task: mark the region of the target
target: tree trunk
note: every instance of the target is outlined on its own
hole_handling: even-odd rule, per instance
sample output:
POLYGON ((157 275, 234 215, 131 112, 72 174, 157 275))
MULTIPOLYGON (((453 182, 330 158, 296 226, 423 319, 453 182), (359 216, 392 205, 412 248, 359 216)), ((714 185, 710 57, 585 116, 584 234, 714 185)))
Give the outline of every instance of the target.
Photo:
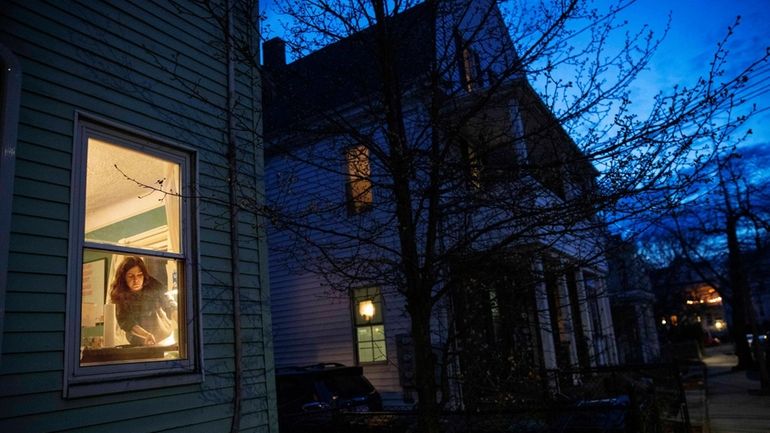
POLYGON ((437 385, 435 379, 435 360, 432 350, 430 321, 432 308, 431 285, 425 283, 420 266, 420 260, 416 221, 413 214, 413 198, 410 183, 412 173, 411 166, 412 158, 407 149, 407 138, 401 97, 402 93, 395 66, 395 55, 392 44, 389 39, 385 2, 381 0, 375 0, 372 5, 376 16, 376 39, 379 50, 378 66, 381 75, 383 98, 390 166, 393 180, 393 189, 395 209, 399 228, 399 245, 404 272, 405 286, 412 329, 411 330, 415 354, 415 376, 418 399, 420 433, 439 433, 439 408, 436 397, 437 385))
POLYGON ((412 324, 411 335, 414 343, 415 359, 415 375, 418 398, 419 428, 420 433, 440 433, 439 417, 440 413, 436 394, 437 386, 435 378, 436 362, 432 348, 430 318, 430 308, 425 307, 431 304, 420 298, 416 303, 410 303, 409 307, 412 324))
POLYGON ((747 310, 748 286, 741 262, 740 251, 740 246, 737 231, 737 220, 733 215, 728 215, 726 226, 728 250, 728 274, 733 293, 733 299, 732 303, 733 311, 733 318, 732 331, 738 363, 735 369, 745 369, 751 366, 752 363, 751 350, 746 339, 747 327, 747 310))
POLYGON ((751 354, 753 350, 760 375, 761 388, 763 392, 770 392, 770 380, 764 350, 758 338, 759 334, 754 314, 753 305, 750 304, 750 292, 748 282, 744 271, 738 238, 736 218, 728 218, 727 225, 729 274, 733 292, 733 335, 735 339, 736 354, 739 359, 736 369, 744 369, 753 365, 751 354), (747 331, 753 335, 753 347, 749 347, 746 337, 747 331))

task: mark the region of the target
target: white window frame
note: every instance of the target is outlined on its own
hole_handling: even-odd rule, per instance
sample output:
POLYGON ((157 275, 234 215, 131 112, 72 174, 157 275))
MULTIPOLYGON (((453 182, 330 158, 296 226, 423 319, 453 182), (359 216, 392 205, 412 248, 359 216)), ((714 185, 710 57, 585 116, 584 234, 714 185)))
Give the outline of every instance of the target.
MULTIPOLYGON (((0 135, 0 188, 0 347, 2 347, 3 326, 5 311, 5 297, 7 281, 7 271, 14 178, 15 172, 15 159, 18 121, 20 104, 21 70, 18 60, 8 48, 0 44, 0 135)), ((0 361, 3 355, 0 350, 0 361)))
POLYGON ((88 242, 84 240, 87 145, 89 138, 96 138, 134 150, 175 162, 180 165, 181 183, 191 192, 197 184, 197 155, 194 150, 136 130, 127 128, 91 115, 76 112, 75 121, 70 214, 70 234, 65 345, 64 396, 69 398, 196 383, 203 380, 202 370, 201 323, 199 311, 199 270, 193 265, 199 263, 197 255, 193 256, 198 234, 197 201, 189 195, 181 198, 181 253, 152 252, 154 256, 181 259, 183 263, 185 292, 179 307, 183 321, 180 325, 180 335, 186 348, 186 358, 160 361, 80 366, 81 298, 83 259, 83 249, 94 249, 122 254, 131 254, 146 256, 147 250, 124 246, 88 242))
MULTIPOLYGON (((389 358, 387 350, 388 344, 388 340, 385 325, 385 300, 381 288, 376 286, 365 286, 354 288, 351 293, 351 305, 355 358, 357 365, 370 365, 383 364, 388 362, 389 358), (383 359, 371 361, 362 361, 360 358, 360 346, 362 343, 358 338, 358 329, 364 327, 374 328, 376 326, 382 326, 384 336, 383 343, 385 351, 383 359), (380 311, 381 321, 373 323, 369 322, 364 324, 358 324, 357 317, 359 314, 359 301, 363 298, 370 298, 379 297, 378 307, 376 306, 380 311), (376 295, 371 295, 357 296, 355 293, 361 290, 376 290, 376 295)), ((374 344, 375 339, 370 342, 374 344)))

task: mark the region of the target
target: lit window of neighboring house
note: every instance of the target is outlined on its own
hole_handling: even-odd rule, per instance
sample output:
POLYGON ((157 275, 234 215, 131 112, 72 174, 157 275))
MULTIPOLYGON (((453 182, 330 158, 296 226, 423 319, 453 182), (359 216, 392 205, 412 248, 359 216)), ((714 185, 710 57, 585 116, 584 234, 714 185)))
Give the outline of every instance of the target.
POLYGON ((464 86, 468 91, 472 91, 481 84, 478 82, 481 75, 479 72, 479 61, 478 54, 469 48, 465 47, 462 51, 463 77, 464 86))
POLYGON ((370 209, 373 202, 373 197, 369 153, 369 149, 365 146, 359 145, 348 149, 346 152, 347 176, 348 209, 350 214, 357 214, 370 209))
POLYGON ((383 316, 383 306, 380 288, 370 287, 355 289, 353 295, 354 316, 358 362, 363 363, 386 361, 387 357, 383 316))
POLYGON ((458 54, 458 59, 461 84, 464 89, 470 92, 481 86, 483 81, 479 55, 476 51, 472 49, 469 42, 465 40, 457 33, 455 37, 458 54))
POLYGON ((0 44, 0 346, 2 346, 6 281, 12 202, 13 194, 16 140, 20 97, 21 73, 18 61, 11 51, 0 44))
POLYGON ((189 198, 194 178, 194 154, 186 149, 100 123, 78 119, 73 171, 71 268, 68 314, 68 394, 74 396, 114 391, 98 384, 103 379, 130 378, 124 385, 138 388, 164 385, 156 378, 165 373, 195 372, 196 367, 194 293, 196 282, 192 254, 194 227, 193 199, 189 198), (151 379, 143 385, 137 378, 143 375, 151 379))

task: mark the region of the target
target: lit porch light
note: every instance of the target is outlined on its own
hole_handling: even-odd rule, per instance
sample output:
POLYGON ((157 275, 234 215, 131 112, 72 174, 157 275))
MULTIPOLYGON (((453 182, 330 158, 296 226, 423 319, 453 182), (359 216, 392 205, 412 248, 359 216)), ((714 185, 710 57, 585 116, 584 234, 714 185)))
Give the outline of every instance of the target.
POLYGON ((375 306, 371 300, 365 300, 360 302, 358 310, 360 315, 366 320, 371 320, 375 314, 375 306))
POLYGON ((725 322, 721 320, 716 320, 714 324, 715 328, 718 330, 722 330, 724 327, 725 326, 725 322))

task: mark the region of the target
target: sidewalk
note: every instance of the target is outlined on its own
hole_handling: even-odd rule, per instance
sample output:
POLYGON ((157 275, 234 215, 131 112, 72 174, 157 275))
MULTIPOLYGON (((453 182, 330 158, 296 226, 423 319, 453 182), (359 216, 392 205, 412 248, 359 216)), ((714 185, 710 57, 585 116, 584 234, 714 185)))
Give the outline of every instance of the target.
POLYGON ((724 345, 706 349, 704 359, 708 369, 707 385, 708 389, 707 404, 707 413, 711 433, 770 433, 770 396, 750 395, 748 390, 758 390, 760 385, 756 372, 739 371, 735 372, 731 371, 732 367, 737 364, 737 358, 733 353, 732 345, 724 345))

